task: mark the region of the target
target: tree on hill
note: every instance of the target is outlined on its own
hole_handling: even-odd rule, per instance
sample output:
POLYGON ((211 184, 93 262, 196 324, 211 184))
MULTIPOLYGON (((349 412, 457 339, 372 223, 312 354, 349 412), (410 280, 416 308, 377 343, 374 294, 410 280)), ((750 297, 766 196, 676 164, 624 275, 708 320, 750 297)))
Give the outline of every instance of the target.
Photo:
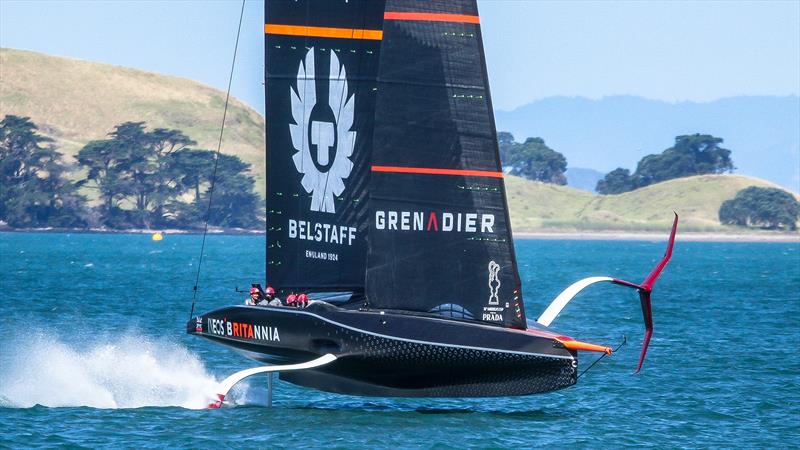
POLYGON ((567 166, 567 160, 562 154, 548 147, 543 139, 538 137, 528 137, 524 143, 516 143, 512 134, 507 132, 499 132, 498 138, 501 160, 503 166, 510 169, 509 174, 518 175, 532 180, 561 185, 566 185, 565 173, 567 166))
POLYGON ((792 231, 796 230, 796 223, 800 214, 800 203, 789 193, 783 190, 775 188, 765 188, 752 186, 739 191, 733 199, 723 202, 719 211, 719 219, 721 223, 749 227, 757 227, 771 229, 787 228, 792 231))
POLYGON ((501 161, 505 166, 505 162, 509 160, 510 154, 518 143, 516 142, 512 133, 502 131, 498 133, 498 142, 499 150, 501 161))
POLYGON ((674 146, 665 150, 661 154, 645 156, 639 163, 635 172, 636 184, 640 187, 671 179, 704 174, 716 174, 733 171, 734 167, 730 157, 731 151, 720 147, 723 139, 708 135, 693 134, 695 135, 676 136, 674 146))
POLYGON ((152 214, 158 223, 164 224, 165 205, 174 198, 182 195, 188 187, 181 182, 189 168, 185 167, 175 155, 189 146, 197 144, 179 130, 171 130, 158 127, 149 133, 149 144, 151 148, 151 163, 145 174, 145 181, 144 192, 142 197, 144 209, 152 210, 152 214))
POLYGON ((635 189, 634 180, 628 169, 618 168, 605 175, 603 179, 599 180, 596 187, 596 192, 607 195, 623 193, 635 189))
MULTIPOLYGON (((151 227, 155 226, 198 227, 203 223, 208 203, 208 191, 214 171, 215 152, 188 148, 196 143, 179 130, 157 129, 147 132, 144 122, 126 122, 116 126, 109 139, 89 142, 78 154, 79 161, 89 169, 86 180, 96 187, 102 201, 101 214, 104 224, 112 228, 151 227), (193 202, 187 204, 185 196, 191 195, 193 202)), ((250 166, 234 156, 221 154, 212 208, 218 212, 210 215, 210 224, 248 228, 258 224, 258 196, 252 192, 253 180, 246 174, 250 166), (216 204, 230 197, 236 197, 243 207, 228 211, 222 211, 226 206, 216 204)), ((229 206, 235 204, 231 201, 225 204, 229 206)))
POLYGON ((173 156, 177 165, 183 169, 179 181, 185 187, 193 191, 193 199, 196 204, 199 201, 201 193, 201 185, 210 181, 213 175, 213 170, 215 153, 207 150, 198 150, 186 148, 176 152, 173 156))
POLYGON ((184 190, 179 181, 182 171, 172 154, 195 142, 178 130, 156 129, 150 132, 145 130, 144 122, 126 122, 116 126, 114 131, 109 133, 110 139, 91 142, 78 152, 78 161, 89 168, 87 180, 94 182, 103 201, 102 213, 107 225, 114 227, 147 226, 161 224, 164 205, 184 190), (133 210, 123 210, 119 204, 126 200, 134 205, 133 210))
MULTIPOLYGON (((250 169, 250 164, 245 163, 235 156, 220 153, 211 208, 209 215, 209 224, 226 227, 249 228, 257 226, 260 222, 260 211, 264 211, 264 206, 259 197, 253 190, 255 182, 253 178, 244 174, 250 169)), ((208 205, 201 196, 200 205, 208 205)), ((207 191, 204 196, 211 195, 207 191)))
POLYGON ((38 127, 27 117, 6 115, 0 123, 0 219, 14 227, 83 227, 87 225, 88 212, 84 205, 85 198, 77 193, 78 185, 68 180, 65 175, 67 170, 61 159, 62 155, 52 143, 52 139, 37 134, 38 127))
POLYGON ((720 146, 724 139, 708 135, 695 134, 691 135, 676 136, 674 147, 668 148, 661 153, 648 155, 640 160, 634 173, 630 174, 627 170, 619 168, 607 174, 605 178, 598 183, 596 190, 602 194, 615 194, 628 191, 660 182, 672 179, 704 174, 718 174, 732 171, 734 167, 730 156, 731 151, 720 146))
POLYGON ((106 141, 91 141, 79 151, 77 157, 80 164, 88 168, 88 172, 84 183, 91 181, 96 183, 99 198, 102 203, 100 208, 103 215, 108 215, 112 209, 116 207, 119 201, 131 191, 128 180, 122 177, 124 173, 117 167, 123 164, 118 158, 117 150, 112 142, 106 141))
POLYGON ((183 223, 191 223, 198 226, 204 222, 208 213, 209 224, 223 227, 252 228, 260 225, 263 206, 258 195, 253 192, 254 179, 246 174, 251 166, 232 155, 220 154, 215 179, 214 174, 215 152, 207 150, 184 149, 174 154, 178 162, 178 166, 182 168, 181 184, 193 195, 193 203, 189 204, 179 201, 175 201, 167 205, 167 210, 175 217, 180 217, 183 223), (211 190, 212 177, 214 180, 214 190, 212 195, 211 190), (209 199, 211 199, 211 209, 209 210, 209 199))

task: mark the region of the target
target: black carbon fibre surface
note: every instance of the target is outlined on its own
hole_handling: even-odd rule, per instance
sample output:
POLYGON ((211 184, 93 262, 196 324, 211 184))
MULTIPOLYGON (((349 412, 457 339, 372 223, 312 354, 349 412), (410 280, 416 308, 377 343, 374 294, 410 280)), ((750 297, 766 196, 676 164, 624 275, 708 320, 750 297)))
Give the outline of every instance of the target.
POLYGON ((404 342, 344 330, 355 340, 354 345, 363 356, 342 358, 326 370, 283 373, 280 378, 293 383, 326 391, 345 394, 371 396, 435 397, 465 397, 518 396, 553 391, 573 385, 576 381, 576 361, 543 357, 404 342))
POLYGON ((490 329, 482 325, 424 317, 341 310, 317 305, 308 311, 285 308, 262 308, 232 307, 212 312, 200 318, 200 333, 196 319, 187 323, 190 331, 245 352, 249 357, 265 362, 302 362, 330 352, 340 359, 320 370, 286 373, 281 374, 282 379, 297 384, 327 391, 353 395, 421 397, 469 397, 523 395, 550 391, 570 386, 576 382, 576 355, 554 345, 552 339, 498 327, 490 329), (249 335, 251 327, 269 331, 267 339, 249 335), (415 329, 424 329, 427 333, 416 333, 415 329))

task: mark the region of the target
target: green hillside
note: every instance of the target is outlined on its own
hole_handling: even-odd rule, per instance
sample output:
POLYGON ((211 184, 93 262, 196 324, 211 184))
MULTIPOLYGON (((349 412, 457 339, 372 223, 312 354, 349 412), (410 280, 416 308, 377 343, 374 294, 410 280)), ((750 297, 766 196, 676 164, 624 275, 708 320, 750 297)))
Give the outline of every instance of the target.
POLYGON ((778 187, 764 180, 736 175, 703 175, 671 180, 618 195, 598 195, 564 186, 558 186, 531 181, 515 177, 507 177, 507 193, 511 211, 512 225, 515 231, 589 231, 608 230, 631 231, 662 231, 671 224, 673 210, 681 216, 681 230, 686 231, 743 231, 738 228, 723 226, 718 221, 718 211, 721 203, 734 197, 738 191, 750 186, 778 187))
MULTIPOLYGON (((0 117, 9 114, 31 117, 43 133, 55 139, 66 155, 73 155, 89 140, 103 138, 116 125, 125 121, 146 121, 149 127, 178 128, 198 142, 197 148, 216 149, 225 93, 190 80, 104 64, 76 60, 11 49, 0 49, 0 117)), ((663 231, 670 223, 673 209, 681 215, 682 231, 742 231, 720 225, 716 217, 720 204, 747 186, 775 186, 763 180, 733 175, 706 175, 668 181, 619 195, 602 196, 567 187, 534 182, 515 177, 506 177, 514 231, 587 231, 608 230, 631 231, 663 231)), ((222 152, 236 155, 251 164, 260 196, 265 194, 264 118, 251 108, 233 98, 229 112, 222 152)))
MULTIPOLYGON (((104 64, 57 57, 32 52, 1 48, 0 55, 0 116, 11 114, 30 117, 40 128, 41 132, 56 140, 64 154, 72 156, 89 140, 101 139, 118 124, 127 121, 145 121, 150 128, 162 127, 179 129, 198 142, 197 148, 216 149, 226 93, 190 80, 104 64)), ((265 167, 264 156, 264 119, 259 113, 233 98, 229 106, 222 151, 236 155, 252 165, 252 172, 256 178, 259 193, 263 196, 265 167)))

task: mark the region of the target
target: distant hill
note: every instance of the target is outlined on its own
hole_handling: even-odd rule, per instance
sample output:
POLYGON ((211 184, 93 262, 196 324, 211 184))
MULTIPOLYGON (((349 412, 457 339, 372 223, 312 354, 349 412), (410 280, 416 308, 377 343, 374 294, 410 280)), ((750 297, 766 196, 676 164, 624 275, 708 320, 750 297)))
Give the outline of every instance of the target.
MULTIPOLYGON (((145 121, 150 128, 158 127, 179 129, 198 142, 197 148, 216 150, 226 93, 190 80, 122 67, 45 55, 32 52, 1 48, 0 56, 0 117, 10 114, 30 117, 40 127, 40 131, 56 140, 65 155, 74 155, 88 140, 103 139, 117 124, 127 121, 145 121)), ((263 196, 265 192, 264 119, 259 113, 235 99, 231 99, 222 148, 223 152, 237 155, 251 165, 257 181, 257 191, 263 196)))
POLYGON ((574 188, 592 192, 594 192, 598 181, 604 178, 605 173, 596 170, 576 167, 568 167, 568 168, 565 174, 567 179, 567 185, 574 188))
POLYGON ((742 229, 720 225, 718 218, 718 210, 723 201, 733 198, 738 191, 748 186, 777 187, 773 184, 759 179, 735 175, 704 175, 666 181, 622 194, 604 196, 568 187, 530 181, 522 178, 508 176, 506 180, 513 229, 518 232, 547 230, 578 231, 616 230, 623 231, 662 231, 670 226, 673 210, 680 214, 682 231, 740 231, 742 229))
MULTIPOLYGON (((224 93, 190 80, 97 63, 81 61, 10 49, 0 49, 0 117, 6 114, 28 116, 41 127, 41 131, 56 140, 66 155, 73 155, 89 140, 103 138, 115 125, 125 121, 146 121, 149 127, 179 128, 199 142, 198 148, 215 149, 224 102, 224 93)), ((681 213, 683 230, 709 231, 732 230, 719 224, 717 214, 720 204, 747 186, 773 186, 767 181, 735 175, 711 175, 672 180, 620 195, 602 196, 584 190, 529 181, 518 177, 507 177, 508 195, 514 229, 518 231, 551 230, 662 230, 670 224, 672 209, 681 213)), ((233 98, 229 112, 223 150, 252 164, 258 192, 264 196, 264 119, 255 111, 233 98)), ((554 108, 537 123, 550 125, 550 135, 545 126, 526 133, 509 126, 520 140, 527 136, 543 136, 552 147, 566 154, 573 169, 566 174, 578 185, 575 176, 583 177, 585 188, 593 188, 591 178, 603 175, 593 170, 580 169, 590 158, 583 160, 569 153, 570 143, 580 150, 593 131, 602 129, 601 124, 583 131, 581 140, 573 135, 555 133, 557 123, 562 131, 578 127, 562 116, 564 109, 554 108)), ((588 146, 587 155, 604 148, 610 156, 620 150, 619 161, 629 158, 638 160, 643 154, 624 151, 626 147, 600 144, 629 133, 638 140, 651 142, 653 152, 666 149, 674 135, 693 130, 665 132, 662 128, 640 129, 633 123, 619 123, 609 128, 608 137, 599 132, 598 146, 588 146), (650 133, 665 133, 663 138, 644 138, 650 133)), ((794 153, 779 161, 766 149, 762 158, 787 173, 799 169, 793 159, 799 155, 795 146, 794 153)), ((796 142, 786 138, 786 124, 777 119, 773 132, 755 131, 766 142, 796 142)), ((728 139, 737 134, 703 129, 726 139, 726 146, 734 151, 734 161, 741 167, 745 152, 728 139)), ((593 110, 589 100, 572 99, 578 103, 589 102, 586 114, 573 113, 578 125, 594 112, 599 123, 604 121, 595 103, 593 110)), ((497 112, 509 125, 524 115, 497 112)), ((650 104, 640 99, 621 98, 617 101, 650 104)), ((623 163, 609 157, 609 167, 623 163)), ((742 124, 755 125, 743 114, 742 124)))
POLYGON ((549 147, 566 155, 569 167, 591 168, 605 173, 617 167, 635 169, 637 162, 646 154, 659 153, 673 144, 675 136, 698 133, 710 134, 725 139, 723 147, 730 149, 737 173, 765 179, 795 192, 800 192, 800 97, 733 97, 707 103, 669 103, 628 96, 614 96, 596 100, 581 98, 553 97, 534 102, 509 112, 495 111, 498 130, 510 131, 519 142, 528 137, 543 137, 549 147))

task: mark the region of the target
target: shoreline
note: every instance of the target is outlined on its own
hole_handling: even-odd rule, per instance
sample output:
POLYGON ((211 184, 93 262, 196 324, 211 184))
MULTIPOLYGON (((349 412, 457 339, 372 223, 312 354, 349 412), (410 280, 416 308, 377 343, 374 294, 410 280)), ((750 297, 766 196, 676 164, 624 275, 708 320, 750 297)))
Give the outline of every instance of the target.
MULTIPOLYGON (((82 229, 60 228, 27 228, 23 229, 17 228, 0 228, 0 233, 4 232, 13 233, 53 233, 76 234, 152 234, 159 233, 163 235, 202 235, 204 230, 161 229, 126 229, 122 230, 97 228, 82 229)), ((210 229, 206 232, 210 235, 265 235, 265 230, 229 229, 210 229)))
MULTIPOLYGON (((529 231, 512 233, 515 239, 532 240, 590 240, 613 241, 659 241, 666 240, 669 232, 640 232, 632 231, 598 230, 596 231, 529 231)), ((675 241, 692 242, 763 242, 800 243, 800 233, 736 233, 714 232, 683 232, 679 230, 675 241)), ((134 229, 118 230, 98 228, 84 229, 43 228, 19 229, 2 227, 0 232, 19 233, 63 233, 86 234, 149 234, 160 233, 164 235, 201 235, 203 230, 159 229, 134 229)), ((208 234, 215 235, 265 235, 265 230, 229 229, 217 229, 208 229, 208 234)))
MULTIPOLYGON (((517 232, 513 234, 515 239, 536 240, 592 240, 615 241, 664 241, 669 237, 669 233, 624 231, 610 231, 595 231, 581 232, 575 231, 565 232, 553 231, 517 232)), ((692 242, 752 242, 800 243, 800 233, 791 234, 789 233, 781 234, 741 233, 707 232, 683 232, 678 231, 675 241, 692 242)))

